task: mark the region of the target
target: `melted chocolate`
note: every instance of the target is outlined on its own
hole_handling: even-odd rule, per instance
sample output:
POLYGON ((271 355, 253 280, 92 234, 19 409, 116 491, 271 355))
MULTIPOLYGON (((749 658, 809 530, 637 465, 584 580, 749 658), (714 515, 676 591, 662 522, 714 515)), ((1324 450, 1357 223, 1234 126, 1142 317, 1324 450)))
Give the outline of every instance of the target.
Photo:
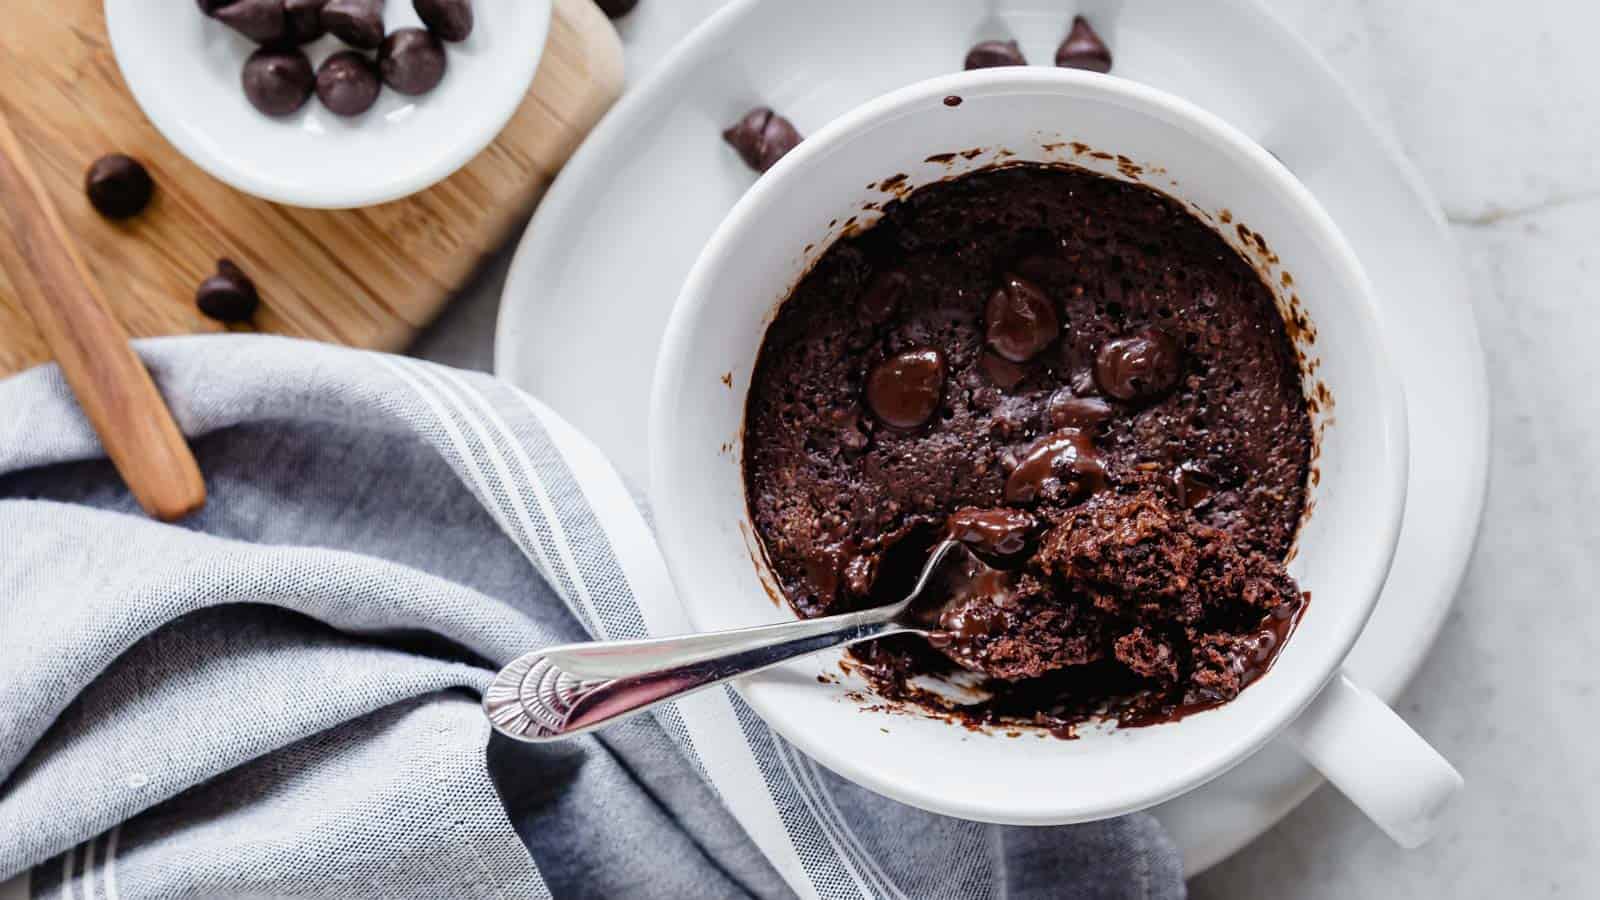
POLYGON ((1047 402, 1046 415, 1051 425, 1058 428, 1090 429, 1103 424, 1113 418, 1114 410, 1108 402, 1096 397, 1077 397, 1069 387, 1063 387, 1052 394, 1047 402))
POLYGON ((1027 448, 1005 483, 1004 496, 1008 503, 1030 505, 1046 499, 1074 503, 1105 487, 1105 469, 1091 440, 1084 432, 1071 428, 1065 428, 1039 439, 1027 448))
POLYGON ((866 390, 866 401, 869 408, 880 421, 894 428, 915 429, 926 423, 938 408, 945 374, 943 355, 935 349, 923 348, 904 352, 881 362, 869 373, 866 390))
POLYGON ((986 338, 989 348, 1001 357, 1015 363, 1027 362, 1049 347, 1060 335, 1060 326, 1053 303, 1038 287, 1023 279, 1012 276, 989 298, 985 314, 986 338))
POLYGON ((947 536, 966 545, 974 552, 990 559, 1004 559, 1018 556, 1027 549, 1030 536, 1038 527, 1037 519, 1023 511, 1005 508, 983 510, 972 508, 965 508, 952 514, 947 523, 947 536))
POLYGON ((859 302, 860 313, 864 320, 873 324, 880 324, 889 320, 897 310, 900 300, 909 288, 909 279, 902 273, 890 271, 877 275, 862 296, 859 302))
POLYGON ((1157 397, 1171 390, 1178 382, 1182 374, 1182 352, 1169 334, 1157 328, 1147 328, 1103 343, 1096 358, 1095 377, 1100 389, 1113 398, 1125 401, 1138 401, 1157 397))

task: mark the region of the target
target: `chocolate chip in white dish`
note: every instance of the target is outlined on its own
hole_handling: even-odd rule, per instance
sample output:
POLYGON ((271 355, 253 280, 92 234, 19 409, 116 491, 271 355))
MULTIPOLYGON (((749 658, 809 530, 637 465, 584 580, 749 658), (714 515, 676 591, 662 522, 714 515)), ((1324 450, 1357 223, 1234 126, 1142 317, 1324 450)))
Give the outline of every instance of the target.
POLYGON ((345 50, 328 57, 318 69, 316 75, 316 93, 323 105, 335 114, 348 117, 361 115, 371 108, 379 96, 381 84, 376 65, 367 55, 355 50, 345 50))
POLYGON ((223 258, 218 261, 217 272, 203 281, 196 291, 196 303, 202 313, 215 320, 226 322, 240 322, 249 320, 259 305, 259 295, 253 282, 240 268, 229 259, 223 258))
POLYGON ((204 15, 214 18, 255 42, 264 45, 301 45, 315 40, 325 33, 320 20, 321 9, 329 0, 198 0, 199 11, 204 15))
POLYGON ((103 216, 110 219, 124 219, 136 215, 144 209, 153 195, 154 183, 146 168, 134 158, 121 154, 109 154, 96 160, 86 172, 85 189, 91 205, 103 216))
POLYGON ((636 8, 639 0, 595 0, 598 6, 610 19, 616 19, 626 15, 636 8))
POLYGON ((316 78, 310 62, 305 53, 297 49, 262 48, 251 55, 243 67, 242 80, 245 94, 254 107, 268 116, 286 116, 298 111, 312 94, 316 78))
POLYGON ((734 148, 753 170, 764 173, 804 139, 791 122, 768 107, 758 107, 748 112, 740 121, 723 132, 724 140, 734 148))
POLYGON ((413 0, 414 9, 428 30, 444 41, 457 42, 465 40, 472 32, 474 21, 472 6, 470 0, 413 0))
POLYGON ((970 49, 964 60, 964 69, 969 70, 996 67, 1028 65, 1026 59, 1015 41, 1006 41, 992 40, 978 43, 970 49))
POLYGON ((210 12, 213 17, 248 38, 260 44, 274 43, 283 40, 287 32, 287 25, 284 0, 234 0, 227 3, 214 6, 210 12))
POLYGON ((1058 49, 1056 55, 1056 66, 1106 73, 1112 68, 1112 56, 1109 49, 1085 18, 1078 16, 1074 18, 1070 32, 1058 49))
POLYGON ((383 22, 384 0, 329 0, 321 10, 321 24, 329 32, 351 46, 363 49, 376 49, 384 42, 384 26, 383 22))
POLYGON ((327 4, 328 0, 284 0, 286 30, 286 40, 297 45, 302 45, 318 39, 327 33, 321 19, 322 10, 327 4))
POLYGON ((383 40, 378 59, 380 74, 384 84, 401 93, 414 96, 426 93, 438 85, 445 75, 447 64, 445 48, 438 38, 426 30, 415 28, 397 29, 383 40))

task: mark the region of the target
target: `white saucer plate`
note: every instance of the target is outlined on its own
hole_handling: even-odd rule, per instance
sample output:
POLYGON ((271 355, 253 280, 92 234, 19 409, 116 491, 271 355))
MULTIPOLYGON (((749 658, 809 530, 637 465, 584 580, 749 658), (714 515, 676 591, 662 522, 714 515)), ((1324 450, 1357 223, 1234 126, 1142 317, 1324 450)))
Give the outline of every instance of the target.
MULTIPOLYGON (((516 111, 531 84, 549 28, 552 0, 478 0, 474 7, 475 26, 467 41, 448 44, 445 80, 424 96, 410 97, 384 87, 375 106, 359 117, 344 118, 325 109, 313 95, 297 113, 281 118, 266 117, 251 106, 241 88, 241 69, 256 45, 183 0, 106 0, 107 31, 127 86, 153 125, 185 156, 213 176, 238 189, 273 202, 311 208, 348 208, 376 204, 413 194, 449 176, 486 147, 516 111)), ((410 2, 390 2, 385 9, 386 30, 421 25, 410 2)), ((345 46, 330 35, 305 47, 314 67, 345 46)))
MULTIPOLYGON (((648 467, 644 437, 651 372, 669 311, 704 242, 754 178, 720 138, 720 131, 754 104, 772 105, 808 133, 871 97, 958 68, 990 10, 984 0, 811 0, 735 0, 702 24, 624 98, 574 157, 544 200, 514 259, 502 304, 496 344, 496 372, 540 397, 598 444, 636 485, 644 485, 648 467)), ((1175 4, 1152 0, 1086 0, 1078 10, 1051 0, 1000 0, 997 14, 1030 59, 1048 63, 1075 12, 1088 16, 1116 54, 1113 73, 1179 94, 1228 120, 1277 155, 1317 196, 1355 248, 1376 288, 1384 327, 1407 393, 1412 427, 1409 504, 1395 561, 1377 610, 1346 664, 1350 673, 1391 702, 1419 667, 1448 612, 1473 544, 1484 496, 1488 443, 1487 387, 1482 352, 1454 249, 1436 203, 1390 139, 1357 107, 1335 76, 1300 39, 1252 0, 1175 4)), ((1187 871, 1196 874, 1242 847, 1289 812, 1321 782, 1290 748, 1273 744, 1221 777, 1154 810, 1184 851, 1187 871)))

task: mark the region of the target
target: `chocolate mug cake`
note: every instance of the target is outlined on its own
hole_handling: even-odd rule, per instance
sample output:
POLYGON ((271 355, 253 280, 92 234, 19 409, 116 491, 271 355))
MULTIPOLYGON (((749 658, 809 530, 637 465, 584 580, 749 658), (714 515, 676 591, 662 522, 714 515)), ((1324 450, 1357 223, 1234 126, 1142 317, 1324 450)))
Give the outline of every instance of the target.
POLYGON ((949 535, 969 549, 929 591, 928 638, 899 636, 856 646, 850 654, 881 694, 935 706, 973 722, 1031 723, 1068 733, 1074 724, 1103 715, 1130 726, 1164 720, 1230 700, 1269 668, 1306 600, 1283 567, 1305 508, 1313 436, 1295 351, 1272 293, 1255 270, 1207 224, 1157 190, 1067 166, 1029 163, 994 167, 928 186, 885 205, 880 221, 828 247, 785 301, 763 339, 747 401, 743 464, 750 518, 783 595, 798 614, 811 618, 903 599, 933 544, 949 535), (976 689, 979 702, 953 704, 920 676, 953 679, 976 689))

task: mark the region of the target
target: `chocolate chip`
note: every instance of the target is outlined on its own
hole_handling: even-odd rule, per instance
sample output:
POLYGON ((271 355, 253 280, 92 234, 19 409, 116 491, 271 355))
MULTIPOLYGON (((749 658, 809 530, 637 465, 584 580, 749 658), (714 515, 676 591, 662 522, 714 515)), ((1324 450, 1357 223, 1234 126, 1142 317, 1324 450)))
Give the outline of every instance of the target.
POLYGON ((901 301, 910 288, 910 279, 904 273, 896 271, 878 273, 868 285, 857 304, 862 319, 873 324, 880 324, 890 319, 895 313, 901 301))
POLYGON ((285 9, 287 40, 299 46, 318 39, 326 33, 321 18, 321 12, 329 0, 285 0, 285 9))
POLYGON ((297 49, 263 48, 250 55, 243 68, 242 79, 244 91, 250 102, 261 112, 270 116, 284 116, 295 112, 301 108, 313 91, 316 79, 310 62, 305 53, 297 49))
POLYGON ((816 590, 818 599, 825 603, 830 603, 837 597, 840 581, 848 564, 845 550, 837 545, 826 545, 815 549, 803 562, 807 580, 816 590))
POLYGON ((440 40, 428 31, 415 28, 394 30, 383 42, 378 56, 380 72, 384 83, 400 93, 411 95, 424 94, 438 85, 444 76, 447 64, 445 50, 440 40))
POLYGON ((991 40, 981 42, 973 46, 966 55, 963 69, 970 70, 994 67, 1015 66, 1026 66, 1027 62, 1016 41, 1005 41, 991 40))
POLYGON ((1013 362, 1027 362, 1054 342, 1060 333, 1060 325, 1052 301, 1034 284, 1015 276, 1009 276, 1002 287, 989 298, 985 313, 986 340, 989 347, 998 355, 1013 362))
POLYGON ((1185 509, 1194 509, 1208 502, 1221 486, 1218 478, 1202 464, 1192 461, 1188 461, 1179 465, 1173 472, 1173 481, 1178 501, 1185 509))
POLYGON ((1103 73, 1109 72, 1112 66, 1112 58, 1110 50, 1086 20, 1080 15, 1074 18, 1070 32, 1058 49, 1056 55, 1056 66, 1073 68, 1103 73))
POLYGON ((213 17, 254 41, 263 44, 281 41, 287 32, 284 0, 234 0, 226 4, 213 7, 211 13, 213 17))
POLYGON ((979 369, 994 385, 1004 390, 1010 390, 1026 378, 1026 371, 1023 367, 992 352, 985 351, 979 359, 979 369))
POLYGON ((869 408, 878 419, 891 427, 910 430, 919 427, 931 419, 941 400, 945 371, 944 355, 933 348, 921 348, 904 352, 880 362, 870 373, 866 385, 866 401, 869 408))
POLYGON ((597 4, 609 18, 616 19, 626 15, 637 6, 639 0, 596 0, 597 4))
POLYGON ((1017 556, 1027 549, 1029 538, 1038 525, 1033 516, 1023 511, 1003 508, 991 509, 963 508, 952 514, 947 521, 947 536, 963 543, 982 556, 994 558, 1005 558, 1017 556))
POLYGON ((1151 399, 1166 393, 1178 383, 1182 374, 1182 354, 1177 342, 1167 333, 1156 328, 1146 328, 1106 342, 1098 352, 1095 370, 1096 381, 1103 392, 1118 400, 1129 401, 1151 399))
POLYGON ((758 107, 751 110, 737 123, 723 132, 724 140, 737 150, 747 165, 758 172, 765 172, 802 141, 802 136, 788 120, 766 107, 758 107))
POLYGON ((463 41, 470 35, 474 23, 473 10, 470 0, 413 0, 414 9, 426 27, 442 40, 453 42, 463 41))
POLYGON ((1007 478, 1003 492, 1006 502, 1019 505, 1040 502, 1074 503, 1106 486, 1105 472, 1099 456, 1088 435, 1078 429, 1066 428, 1040 438, 1026 448, 1016 466, 1007 478))
POLYGON ((218 261, 217 273, 204 280, 197 289, 196 302, 201 312, 214 319, 225 322, 236 322, 248 320, 253 314, 259 304, 259 296, 253 282, 230 260, 225 258, 218 261))
POLYGON ((345 43, 361 49, 374 49, 384 42, 383 8, 385 0, 329 0, 322 9, 321 25, 345 43))
POLYGON ((124 219, 136 215, 146 207, 153 193, 154 183, 148 172, 140 162, 122 154, 110 154, 95 160, 86 173, 85 188, 89 201, 101 215, 111 219, 124 219))
POLYGON ((331 112, 343 116, 355 116, 364 113, 373 106, 380 92, 381 85, 375 64, 364 53, 347 49, 328 57, 318 69, 316 77, 316 91, 320 100, 331 112))
POLYGON ((1097 397, 1078 397, 1069 388, 1061 388, 1050 397, 1046 406, 1046 415, 1051 426, 1057 428, 1075 428, 1088 430, 1109 420, 1113 413, 1112 407, 1105 401, 1097 397))

